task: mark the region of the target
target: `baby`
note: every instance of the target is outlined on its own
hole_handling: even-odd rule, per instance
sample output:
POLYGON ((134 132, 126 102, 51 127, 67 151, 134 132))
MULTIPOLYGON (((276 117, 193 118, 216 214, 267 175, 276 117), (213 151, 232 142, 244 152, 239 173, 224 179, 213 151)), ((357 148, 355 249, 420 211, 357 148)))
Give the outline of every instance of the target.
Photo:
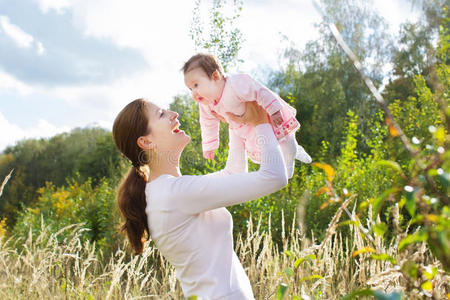
POLYGON ((229 124, 230 133, 240 138, 250 159, 256 163, 260 162, 260 154, 255 128, 248 124, 239 124, 232 121, 227 113, 242 115, 245 111, 245 101, 255 101, 265 109, 270 116, 273 129, 281 148, 286 166, 288 178, 292 178, 295 165, 294 158, 306 163, 311 163, 311 158, 302 146, 298 145, 295 136, 295 131, 299 129, 300 125, 296 118, 296 110, 289 105, 276 94, 246 74, 241 74, 225 76, 221 65, 214 55, 207 54, 197 54, 189 59, 184 65, 182 69, 186 86, 191 90, 193 99, 200 104, 200 120, 203 156, 207 159, 214 159, 214 150, 219 147, 219 125, 221 120, 229 124))

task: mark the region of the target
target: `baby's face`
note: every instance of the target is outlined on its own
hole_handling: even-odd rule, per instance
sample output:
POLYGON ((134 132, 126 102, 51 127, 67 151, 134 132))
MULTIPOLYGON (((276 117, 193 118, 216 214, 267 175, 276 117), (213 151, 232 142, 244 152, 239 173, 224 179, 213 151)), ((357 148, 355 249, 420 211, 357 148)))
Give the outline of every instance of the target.
POLYGON ((220 98, 222 90, 219 83, 221 78, 220 77, 216 78, 211 78, 200 68, 196 68, 187 72, 184 76, 185 85, 191 90, 192 96, 194 100, 200 103, 204 104, 208 104, 212 103, 220 98))

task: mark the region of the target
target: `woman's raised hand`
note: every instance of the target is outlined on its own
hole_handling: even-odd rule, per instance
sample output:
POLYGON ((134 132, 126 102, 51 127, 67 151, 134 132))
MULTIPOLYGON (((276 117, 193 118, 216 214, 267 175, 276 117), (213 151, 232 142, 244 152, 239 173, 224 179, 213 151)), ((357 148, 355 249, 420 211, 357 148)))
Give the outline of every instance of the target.
POLYGON ((269 121, 269 120, 267 112, 255 101, 250 101, 252 102, 246 102, 246 109, 245 113, 241 116, 236 115, 228 112, 227 113, 230 119, 238 123, 249 123, 255 126, 261 124, 270 122, 269 121))

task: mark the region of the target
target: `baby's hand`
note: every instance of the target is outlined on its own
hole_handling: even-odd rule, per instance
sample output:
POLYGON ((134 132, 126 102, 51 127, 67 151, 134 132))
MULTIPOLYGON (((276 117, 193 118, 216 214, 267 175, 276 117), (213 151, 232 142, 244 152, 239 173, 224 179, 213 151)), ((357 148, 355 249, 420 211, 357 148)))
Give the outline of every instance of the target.
POLYGON ((214 150, 209 150, 211 151, 204 151, 203 153, 203 157, 206 159, 210 160, 214 160, 215 154, 214 155, 214 150))
POLYGON ((212 110, 211 109, 211 113, 218 119, 224 123, 227 123, 227 121, 220 115, 216 112, 212 110))
POLYGON ((270 118, 271 118, 272 123, 277 127, 283 124, 283 118, 280 110, 272 114, 270 118))

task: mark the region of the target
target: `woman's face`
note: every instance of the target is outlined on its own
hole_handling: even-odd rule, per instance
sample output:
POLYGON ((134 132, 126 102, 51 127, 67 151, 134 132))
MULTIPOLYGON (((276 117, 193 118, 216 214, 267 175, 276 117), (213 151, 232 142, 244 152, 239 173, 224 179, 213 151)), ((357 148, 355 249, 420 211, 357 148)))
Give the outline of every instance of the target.
POLYGON ((150 134, 144 137, 140 137, 138 140, 138 144, 141 148, 154 149, 159 152, 173 153, 173 151, 182 151, 186 145, 190 142, 190 138, 183 130, 179 129, 180 124, 178 120, 178 113, 169 110, 163 109, 156 105, 148 101, 148 107, 150 134))

